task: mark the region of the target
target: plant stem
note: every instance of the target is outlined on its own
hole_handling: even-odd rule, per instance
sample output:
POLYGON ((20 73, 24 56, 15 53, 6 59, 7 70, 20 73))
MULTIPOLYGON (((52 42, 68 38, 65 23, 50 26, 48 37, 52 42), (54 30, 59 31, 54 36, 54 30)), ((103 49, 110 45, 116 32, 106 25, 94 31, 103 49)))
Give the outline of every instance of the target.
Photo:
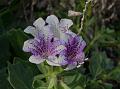
POLYGON ((88 0, 87 2, 86 0, 85 7, 83 10, 83 15, 81 19, 81 26, 78 32, 78 36, 80 34, 83 28, 84 24, 85 16, 87 9, 88 5, 91 1, 92 0, 88 0))

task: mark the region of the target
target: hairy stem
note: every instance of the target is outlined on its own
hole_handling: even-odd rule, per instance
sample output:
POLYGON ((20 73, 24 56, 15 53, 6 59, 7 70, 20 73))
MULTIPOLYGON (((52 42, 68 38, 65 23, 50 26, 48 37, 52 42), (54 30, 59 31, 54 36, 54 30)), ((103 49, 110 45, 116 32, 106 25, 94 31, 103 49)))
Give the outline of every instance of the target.
POLYGON ((80 28, 78 32, 78 36, 80 34, 82 30, 84 25, 85 15, 86 14, 88 5, 91 1, 92 0, 87 0, 85 4, 85 8, 83 10, 83 15, 81 19, 81 24, 80 28))

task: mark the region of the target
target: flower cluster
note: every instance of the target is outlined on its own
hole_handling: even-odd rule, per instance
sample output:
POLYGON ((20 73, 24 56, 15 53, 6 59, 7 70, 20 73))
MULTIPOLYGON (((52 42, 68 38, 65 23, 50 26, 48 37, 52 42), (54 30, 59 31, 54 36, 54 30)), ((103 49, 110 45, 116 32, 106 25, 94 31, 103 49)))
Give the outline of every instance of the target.
POLYGON ((29 26, 23 31, 26 33, 33 35, 34 38, 32 39, 30 39, 24 42, 23 49, 25 52, 29 52, 33 55, 31 57, 30 55, 29 61, 32 63, 39 64, 42 62, 46 61, 49 65, 56 66, 66 66, 65 70, 69 70, 79 66, 84 63, 85 59, 85 56, 83 50, 86 45, 85 41, 79 36, 74 33, 69 29, 73 24, 72 20, 68 19, 62 19, 59 21, 57 17, 54 15, 49 15, 45 21, 41 18, 37 19, 33 24, 33 26, 29 26))

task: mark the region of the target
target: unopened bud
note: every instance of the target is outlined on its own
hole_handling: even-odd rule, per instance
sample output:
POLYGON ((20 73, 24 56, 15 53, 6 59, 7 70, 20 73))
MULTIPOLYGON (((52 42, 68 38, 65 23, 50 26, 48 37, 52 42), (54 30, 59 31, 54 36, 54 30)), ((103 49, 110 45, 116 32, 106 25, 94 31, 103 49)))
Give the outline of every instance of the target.
POLYGON ((83 14, 80 12, 78 12, 70 10, 68 12, 68 16, 79 16, 83 14))

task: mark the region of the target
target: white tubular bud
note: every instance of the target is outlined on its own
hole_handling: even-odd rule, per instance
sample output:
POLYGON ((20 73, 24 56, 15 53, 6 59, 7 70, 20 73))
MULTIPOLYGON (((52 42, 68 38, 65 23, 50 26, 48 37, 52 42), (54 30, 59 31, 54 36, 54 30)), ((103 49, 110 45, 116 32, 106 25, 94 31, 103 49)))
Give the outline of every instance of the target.
POLYGON ((78 12, 70 10, 69 9, 68 14, 69 18, 71 16, 79 16, 83 14, 80 12, 78 12))

